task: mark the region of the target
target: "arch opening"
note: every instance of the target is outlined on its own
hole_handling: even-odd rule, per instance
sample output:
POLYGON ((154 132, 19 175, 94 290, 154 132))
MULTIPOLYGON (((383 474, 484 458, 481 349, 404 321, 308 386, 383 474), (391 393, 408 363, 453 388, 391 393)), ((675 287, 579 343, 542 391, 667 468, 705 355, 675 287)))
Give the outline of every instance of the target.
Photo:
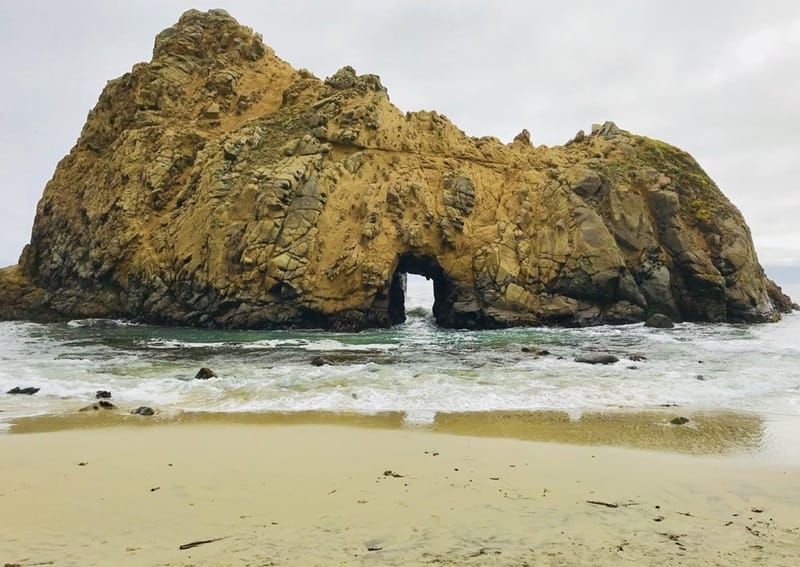
POLYGON ((392 278, 389 291, 388 304, 388 312, 390 325, 400 324, 406 321, 407 274, 414 274, 422 276, 433 281, 433 304, 432 309, 435 322, 440 326, 446 326, 448 320, 447 313, 452 304, 453 286, 450 280, 435 258, 407 253, 401 256, 392 278))
POLYGON ((434 299, 432 280, 420 275, 412 273, 406 273, 406 284, 405 307, 406 315, 407 319, 414 317, 432 320, 432 310, 434 299))

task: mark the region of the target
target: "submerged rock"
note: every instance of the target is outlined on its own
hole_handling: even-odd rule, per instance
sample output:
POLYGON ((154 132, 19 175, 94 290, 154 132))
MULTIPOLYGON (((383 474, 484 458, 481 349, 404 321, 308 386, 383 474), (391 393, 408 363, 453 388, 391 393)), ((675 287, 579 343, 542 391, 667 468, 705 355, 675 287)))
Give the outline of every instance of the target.
POLYGON ((544 356, 552 354, 550 351, 545 349, 534 347, 523 346, 520 350, 524 353, 528 353, 537 356, 544 356))
POLYGON ((47 319, 117 317, 156 323, 207 327, 359 329, 390 326, 404 321, 405 273, 418 273, 433 279, 437 325, 478 329, 525 325, 590 325, 641 322, 654 312, 689 321, 771 321, 792 303, 762 272, 744 219, 692 157, 669 144, 627 132, 610 121, 579 134, 566 146, 533 146, 525 130, 509 145, 493 137, 470 138, 439 112, 402 112, 391 103, 380 78, 345 67, 324 81, 279 59, 253 32, 222 11, 189 11, 156 38, 152 60, 107 83, 74 148, 58 165, 39 204, 30 243, 22 252, 19 265, 0 270, 0 318, 47 319))
POLYGON ((677 425, 684 425, 690 422, 690 419, 685 417, 677 417, 670 420, 670 424, 677 425))
POLYGON ((332 365, 333 363, 332 361, 322 356, 316 356, 312 358, 311 363, 312 366, 316 366, 318 367, 328 365, 332 365))
POLYGON ((15 387, 7 391, 7 394, 16 395, 33 395, 40 391, 40 388, 34 387, 25 387, 21 388, 19 387, 15 387))
POLYGON ((606 353, 586 353, 575 357, 575 362, 594 364, 612 364, 618 362, 619 358, 614 355, 606 353))

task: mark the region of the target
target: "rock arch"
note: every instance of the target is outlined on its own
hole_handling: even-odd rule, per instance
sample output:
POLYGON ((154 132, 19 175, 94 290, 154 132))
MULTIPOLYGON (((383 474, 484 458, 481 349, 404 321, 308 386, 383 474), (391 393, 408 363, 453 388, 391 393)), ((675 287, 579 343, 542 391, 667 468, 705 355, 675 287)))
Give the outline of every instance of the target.
POLYGON ((487 328, 520 325, 589 325, 641 321, 654 312, 667 312, 679 319, 705 321, 769 321, 791 308, 791 302, 762 272, 744 219, 692 157, 674 146, 622 130, 610 121, 557 147, 534 146, 525 131, 508 145, 493 137, 471 138, 437 111, 402 112, 392 104, 379 78, 345 67, 324 81, 279 59, 253 32, 222 11, 189 11, 157 37, 152 60, 107 84, 70 154, 58 164, 39 204, 30 243, 22 252, 19 265, 0 270, 0 318, 60 319, 82 317, 117 317, 177 325, 249 328, 320 327, 347 330, 389 326, 404 319, 404 273, 418 273, 434 279, 436 322, 444 327, 487 328))

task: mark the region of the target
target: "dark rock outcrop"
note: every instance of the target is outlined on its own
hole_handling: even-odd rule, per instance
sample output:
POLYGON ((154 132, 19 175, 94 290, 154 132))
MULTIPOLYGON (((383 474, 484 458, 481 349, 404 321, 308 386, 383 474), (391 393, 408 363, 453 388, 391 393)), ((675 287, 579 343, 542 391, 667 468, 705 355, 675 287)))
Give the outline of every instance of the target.
POLYGON ((566 146, 534 147, 526 130, 508 145, 492 137, 470 138, 438 112, 402 112, 392 105, 379 78, 345 67, 324 81, 281 60, 251 31, 222 11, 190 11, 157 37, 152 59, 107 84, 71 152, 60 162, 39 203, 32 236, 17 265, 0 271, 0 317, 45 320, 87 317, 123 317, 152 323, 241 328, 317 327, 346 330, 391 325, 404 321, 405 273, 419 273, 434 280, 436 322, 448 327, 491 328, 517 325, 587 325, 643 321, 652 313, 663 313, 676 320, 770 322, 792 303, 763 273, 742 216, 689 154, 662 142, 632 134, 609 122, 577 134, 566 146))

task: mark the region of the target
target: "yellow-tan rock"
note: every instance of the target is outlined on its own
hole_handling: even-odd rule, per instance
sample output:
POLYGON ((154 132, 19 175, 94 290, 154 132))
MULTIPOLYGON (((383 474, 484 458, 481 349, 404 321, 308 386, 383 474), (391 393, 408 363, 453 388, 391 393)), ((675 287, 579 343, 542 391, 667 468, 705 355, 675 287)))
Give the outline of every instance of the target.
POLYGON ((558 147, 534 147, 526 130, 507 145, 494 138, 469 138, 440 113, 425 111, 404 114, 392 105, 380 79, 345 67, 324 81, 279 59, 260 37, 222 11, 189 11, 156 38, 153 60, 108 83, 72 151, 60 162, 39 203, 31 241, 16 266, 0 271, 0 317, 41 319, 114 316, 168 324, 251 328, 312 327, 352 329, 401 323, 406 272, 433 277, 439 325, 472 328, 549 324, 580 325, 641 321, 660 312, 680 321, 768 321, 792 304, 764 274, 741 215, 689 155, 668 144, 629 133, 609 122, 558 147))

